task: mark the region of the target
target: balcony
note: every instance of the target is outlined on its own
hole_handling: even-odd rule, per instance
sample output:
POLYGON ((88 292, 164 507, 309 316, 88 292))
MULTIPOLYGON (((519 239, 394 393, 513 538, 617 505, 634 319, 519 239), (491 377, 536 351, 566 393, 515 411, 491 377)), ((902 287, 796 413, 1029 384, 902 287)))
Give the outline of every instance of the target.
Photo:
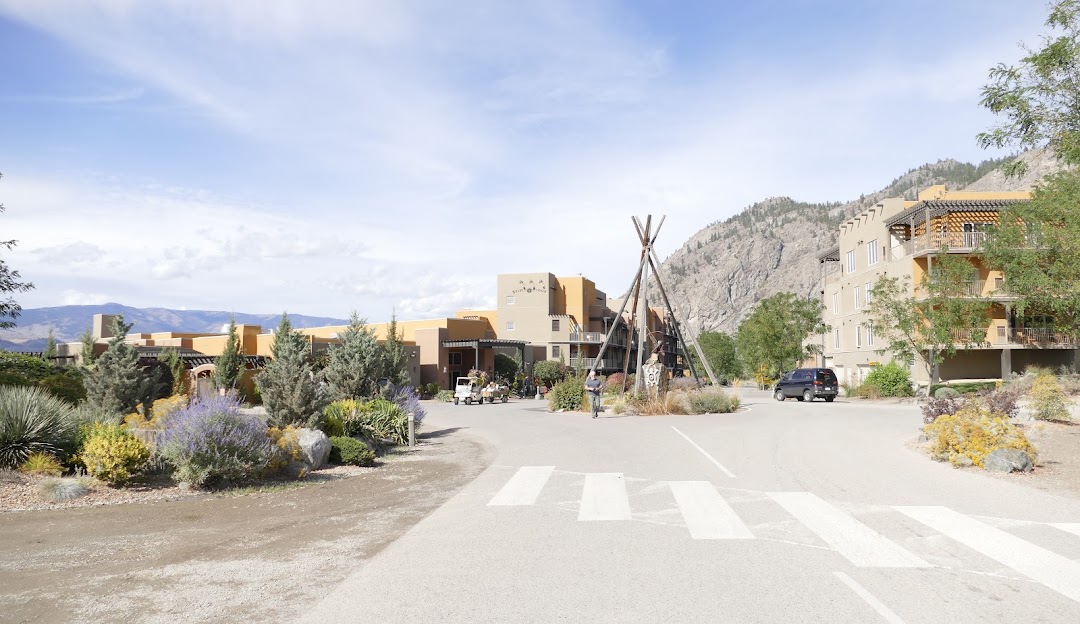
MULTIPOLYGON (((978 329, 955 329, 951 331, 953 343, 966 344, 973 344, 984 347, 1005 346, 1060 347, 1070 348, 1080 346, 1080 342, 1075 335, 1049 328, 1009 328, 1003 325, 995 325, 988 328, 978 329), (984 336, 982 342, 978 342, 973 339, 977 332, 983 332, 984 336)), ((1000 318, 997 322, 1003 322, 1000 318)))
POLYGON ((621 370, 624 362, 615 358, 604 357, 599 366, 595 366, 597 362, 597 358, 571 358, 569 362, 569 366, 577 370, 592 370, 594 367, 598 370, 613 370, 617 369, 621 370))
POLYGON ((573 343, 590 344, 602 344, 605 338, 605 334, 601 332, 571 332, 569 336, 569 341, 573 343))
POLYGON ((988 232, 931 232, 929 242, 925 234, 919 235, 908 241, 904 245, 912 244, 911 253, 918 253, 938 250, 944 248, 951 252, 971 252, 982 246, 987 241, 988 232))
MULTIPOLYGON (((960 285, 960 291, 957 296, 968 297, 975 297, 991 299, 1011 299, 1015 297, 1008 292, 1003 278, 998 277, 991 280, 974 280, 968 281, 960 285)), ((914 296, 920 300, 926 300, 926 293, 920 289, 914 296)))

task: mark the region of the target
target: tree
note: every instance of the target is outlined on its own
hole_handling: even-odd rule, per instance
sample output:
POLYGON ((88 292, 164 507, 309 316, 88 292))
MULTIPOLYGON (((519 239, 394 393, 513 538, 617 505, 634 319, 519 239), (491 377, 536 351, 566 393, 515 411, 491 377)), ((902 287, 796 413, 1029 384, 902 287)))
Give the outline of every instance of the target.
MULTIPOLYGON (((730 335, 718 332, 704 331, 697 338, 697 342, 714 372, 727 380, 737 379, 743 375, 743 368, 737 354, 736 340, 730 335)), ((699 371, 701 366, 700 359, 697 354, 696 350, 691 350, 690 355, 699 371)))
POLYGON ((349 398, 358 399, 374 396, 378 390, 378 379, 386 369, 386 355, 380 346, 374 334, 355 311, 351 315, 349 326, 337 336, 340 343, 329 348, 329 359, 323 374, 330 387, 332 396, 337 399, 349 398))
MULTIPOLYGON (((989 71, 990 82, 983 87, 981 104, 1006 120, 998 126, 978 135, 978 142, 983 148, 1016 145, 1022 148, 1049 146, 1068 164, 1080 164, 1080 0, 1060 0, 1052 5, 1046 25, 1053 32, 1043 37, 1043 47, 1037 51, 1021 45, 1027 54, 1016 67, 1001 63, 989 71)), ((1008 174, 1022 174, 1026 166, 1017 160, 1005 166, 1008 174)))
POLYGON ((533 367, 533 373, 542 385, 549 387, 553 387, 556 382, 560 381, 566 377, 566 369, 565 365, 558 361, 551 360, 537 361, 533 367))
POLYGON ((80 357, 81 365, 88 368, 92 366, 95 360, 95 341, 91 330, 88 326, 84 331, 80 337, 81 346, 80 357))
POLYGON ((168 368, 172 381, 170 390, 172 394, 184 394, 186 387, 187 371, 183 359, 181 358, 179 349, 170 347, 163 347, 158 359, 168 368))
MULTIPOLYGON (((8 293, 25 292, 34 288, 33 283, 20 281, 21 277, 18 271, 12 270, 4 261, 0 259, 0 293, 8 293)), ((0 329, 7 329, 15 326, 14 320, 21 314, 22 308, 12 296, 8 296, 0 301, 0 329)), ((16 240, 0 241, 0 247, 10 250, 17 244, 16 240)), ((0 212, 4 211, 4 206, 0 203, 0 212)))
POLYGON ((157 368, 140 368, 138 348, 124 341, 133 324, 125 324, 122 315, 117 314, 112 321, 112 336, 107 349, 84 379, 87 394, 86 403, 97 411, 115 414, 126 414, 134 412, 138 404, 143 403, 143 414, 149 418, 153 399, 160 393, 161 377, 157 368))
POLYGON ((915 357, 922 360, 932 380, 937 380, 936 367, 947 357, 955 356, 958 349, 971 347, 986 343, 986 329, 989 323, 989 301, 972 293, 970 287, 975 267, 966 257, 939 252, 930 258, 930 268, 920 281, 920 290, 917 296, 909 292, 908 282, 892 277, 882 277, 875 283, 867 312, 872 319, 875 336, 888 343, 876 353, 891 353, 905 361, 915 357))
POLYGON ((500 353, 495 355, 494 362, 494 371, 496 378, 506 380, 513 380, 518 371, 518 363, 511 357, 500 353))
POLYGON ((47 342, 42 357, 47 362, 53 362, 57 356, 57 343, 55 337, 53 328, 50 327, 47 337, 47 342))
POLYGON ((245 358, 240 352, 240 342, 236 327, 234 316, 230 315, 230 323, 225 347, 221 355, 215 359, 214 383, 217 388, 234 391, 238 389, 242 373, 245 368, 245 358))
POLYGON ((791 293, 779 293, 759 302, 749 316, 740 323, 736 338, 737 349, 744 366, 751 370, 759 370, 764 363, 773 375, 796 366, 821 347, 804 343, 810 335, 829 332, 829 328, 821 323, 821 314, 824 307, 820 301, 801 298, 791 293))
POLYGON ((287 314, 283 314, 276 332, 272 352, 272 360, 256 378, 256 383, 260 391, 268 416, 267 421, 268 425, 281 427, 295 425, 314 428, 320 424, 325 400, 319 388, 321 381, 313 370, 308 359, 310 349, 308 340, 297 331, 293 330, 287 314))
POLYGON ((383 369, 381 377, 386 379, 394 385, 402 385, 409 379, 408 370, 408 353, 403 343, 403 334, 399 334, 396 318, 396 313, 393 313, 386 331, 386 338, 382 345, 382 355, 383 369))

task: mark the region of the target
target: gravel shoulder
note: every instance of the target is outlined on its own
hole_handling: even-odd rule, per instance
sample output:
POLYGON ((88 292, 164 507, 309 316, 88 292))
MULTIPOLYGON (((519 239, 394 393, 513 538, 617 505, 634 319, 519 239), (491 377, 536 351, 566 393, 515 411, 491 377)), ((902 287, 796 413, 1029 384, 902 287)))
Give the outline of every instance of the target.
POLYGON ((378 468, 293 489, 238 495, 225 495, 167 492, 166 499, 129 504, 106 504, 120 500, 101 500, 89 507, 5 512, 0 517, 0 612, 6 622, 112 622, 295 621, 303 607, 319 598, 472 480, 490 464, 495 454, 491 445, 465 430, 450 428, 422 434, 416 448, 388 456, 378 468))

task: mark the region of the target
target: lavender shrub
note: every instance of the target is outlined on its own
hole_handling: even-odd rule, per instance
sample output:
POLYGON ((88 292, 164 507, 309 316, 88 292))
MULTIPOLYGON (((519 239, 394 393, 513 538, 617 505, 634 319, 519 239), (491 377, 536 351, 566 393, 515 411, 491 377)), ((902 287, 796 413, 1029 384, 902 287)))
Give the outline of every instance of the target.
POLYGON ((272 444, 267 434, 267 427, 258 417, 241 414, 239 401, 234 392, 223 396, 215 395, 201 398, 187 408, 172 414, 158 441, 158 453, 174 467, 176 480, 197 487, 217 481, 242 479, 260 471, 272 454, 272 444))
POLYGON ((423 407, 420 402, 419 396, 411 386, 404 385, 402 386, 391 387, 387 397, 390 401, 397 405, 408 414, 409 412, 414 416, 415 426, 419 427, 426 415, 426 411, 423 407))

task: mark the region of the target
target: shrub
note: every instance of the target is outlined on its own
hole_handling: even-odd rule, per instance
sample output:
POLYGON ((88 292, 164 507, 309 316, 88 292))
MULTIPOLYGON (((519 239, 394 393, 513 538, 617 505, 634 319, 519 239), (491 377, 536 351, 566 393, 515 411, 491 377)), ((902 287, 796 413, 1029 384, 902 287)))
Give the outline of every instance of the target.
POLYGON ((620 371, 607 376, 605 380, 605 391, 620 394, 623 392, 624 387, 624 383, 628 377, 624 373, 620 371))
MULTIPOLYGON (((289 465, 302 460, 303 453, 299 440, 299 429, 292 425, 283 428, 271 427, 267 429, 267 436, 271 442, 271 446, 264 470, 264 474, 276 474, 286 469, 289 465)), ((299 474, 300 478, 305 475, 299 474)))
POLYGON ((993 414, 977 401, 969 401, 954 414, 942 414, 932 423, 924 426, 924 432, 931 440, 930 455, 941 461, 948 461, 955 466, 962 466, 968 460, 973 464, 981 467, 987 454, 999 448, 1010 448, 1024 451, 1031 457, 1033 464, 1037 459, 1036 452, 1022 431, 1003 416, 993 414))
POLYGON ((627 400, 623 396, 619 396, 612 401, 609 407, 613 414, 622 414, 626 412, 628 408, 627 400))
POLYGON ((732 395, 729 395, 721 391, 698 391, 690 394, 690 404, 692 413, 730 413, 737 410, 739 406, 739 400, 732 395))
POLYGON ((989 381, 985 382, 960 382, 944 384, 934 384, 930 386, 929 391, 932 396, 937 396, 937 391, 943 388, 948 388, 960 394, 972 394, 995 388, 997 385, 997 381, 989 381))
POLYGON ((912 386, 909 369, 895 362, 891 362, 883 366, 875 367, 867 377, 863 385, 869 386, 877 389, 880 395, 886 397, 903 397, 912 396, 912 386))
POLYGON ((47 479, 38 486, 38 493, 47 500, 56 502, 70 500, 86 495, 92 488, 92 480, 85 478, 55 478, 47 479))
POLYGON ((1048 373, 1038 376, 1035 380, 1032 390, 1032 407, 1036 420, 1062 421, 1071 419, 1069 408, 1071 401, 1064 396, 1057 379, 1053 374, 1048 373))
POLYGON ((686 392, 675 392, 669 391, 660 396, 660 400, 665 414, 684 414, 691 413, 692 409, 686 392))
POLYGON ((1019 412, 1019 408, 1016 395, 1008 390, 998 389, 983 391, 976 395, 976 400, 980 401, 991 413, 1002 415, 1011 419, 1016 417, 1019 412))
POLYGON ((957 390, 948 386, 942 386, 933 391, 934 398, 941 399, 947 399, 951 398, 954 399, 959 397, 961 393, 957 390))
POLYGON ((172 396, 155 400, 149 412, 151 416, 148 420, 144 415, 147 410, 143 409, 142 412, 134 412, 125 416, 123 420, 124 424, 131 428, 141 428, 162 429, 169 416, 188 406, 188 395, 172 395, 172 396))
POLYGON ((202 398, 188 407, 174 414, 158 439, 158 453, 175 468, 174 477, 181 482, 199 486, 217 481, 241 479, 259 472, 271 457, 271 443, 266 425, 257 417, 241 414, 236 396, 231 393, 225 396, 213 395, 202 398))
POLYGON ((535 363, 533 367, 533 375, 538 379, 540 383, 548 387, 554 387, 554 384, 565 379, 567 374, 566 367, 560 362, 552 360, 543 360, 535 363))
POLYGON ((355 410, 350 409, 345 419, 344 424, 345 435, 349 437, 367 438, 375 441, 387 439, 391 440, 398 444, 405 444, 408 440, 408 412, 394 402, 384 399, 375 399, 365 403, 356 403, 355 410))
POLYGON ((370 466, 374 464, 375 453, 367 444, 354 438, 337 436, 329 438, 332 445, 330 457, 330 463, 363 466, 370 466))
POLYGON ((2 386, 0 390, 0 467, 15 467, 22 463, 34 452, 59 453, 68 447, 74 433, 71 406, 45 391, 30 387, 2 386))
POLYGON ((426 416, 426 411, 420 402, 419 396, 414 389, 410 386, 405 385, 395 386, 391 384, 387 386, 384 392, 384 398, 392 402, 401 408, 408 414, 413 414, 415 428, 419 428, 426 416))
POLYGON ((19 467, 19 471, 28 474, 40 474, 54 476, 59 476, 63 471, 63 466, 54 455, 38 451, 31 454, 27 458, 19 467))
POLYGON ((125 483, 144 466, 151 456, 147 446, 121 426, 106 424, 90 425, 79 454, 80 460, 84 464, 89 475, 113 485, 119 485, 125 483))
POLYGON ((77 405, 86 398, 86 390, 80 375, 73 369, 72 370, 48 376, 39 381, 37 385, 71 405, 77 405))
POLYGON ((447 389, 441 389, 435 397, 436 400, 442 402, 452 402, 454 394, 454 391, 447 389))
POLYGON ((694 378, 682 376, 683 377, 674 377, 669 385, 669 390, 680 390, 687 391, 699 388, 697 382, 694 378))
POLYGON ((426 384, 422 387, 422 394, 429 398, 435 398, 443 390, 439 384, 435 382, 430 383, 426 384))
POLYGON ((564 410, 569 411, 587 410, 586 395, 584 388, 585 376, 572 376, 555 384, 548 396, 549 410, 554 411, 564 410))
POLYGON ((16 380, 23 380, 19 385, 33 385, 50 376, 57 374, 61 369, 54 364, 46 362, 39 357, 35 356, 4 351, 0 351, 0 375, 16 380))
POLYGON ((926 424, 932 424, 939 416, 955 414, 962 407, 956 397, 946 397, 928 399, 922 406, 923 422, 926 424))

